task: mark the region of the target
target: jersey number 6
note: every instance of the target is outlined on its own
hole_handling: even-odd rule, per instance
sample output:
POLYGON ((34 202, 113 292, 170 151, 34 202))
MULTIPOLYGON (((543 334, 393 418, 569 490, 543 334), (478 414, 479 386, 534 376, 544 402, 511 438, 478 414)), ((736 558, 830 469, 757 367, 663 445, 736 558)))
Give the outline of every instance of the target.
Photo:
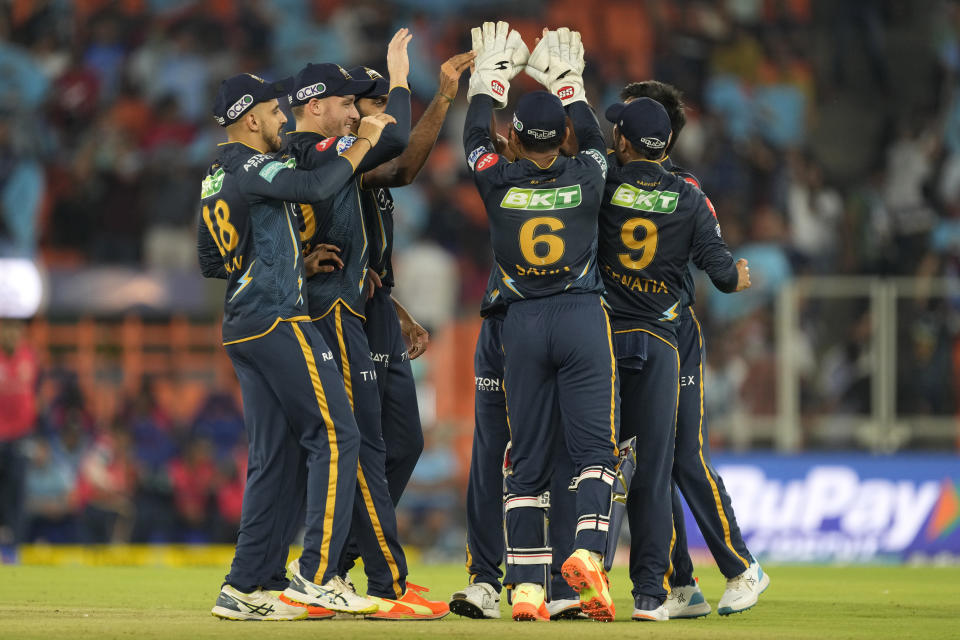
POLYGON ((558 231, 564 228, 563 222, 559 218, 542 216, 529 219, 521 225, 519 232, 519 242, 521 251, 524 258, 530 265, 543 266, 553 264, 563 257, 565 249, 565 244, 562 238, 557 235, 546 233, 536 234, 542 227, 546 227, 550 231, 558 231), (538 246, 546 246, 546 253, 542 255, 538 252, 538 246))

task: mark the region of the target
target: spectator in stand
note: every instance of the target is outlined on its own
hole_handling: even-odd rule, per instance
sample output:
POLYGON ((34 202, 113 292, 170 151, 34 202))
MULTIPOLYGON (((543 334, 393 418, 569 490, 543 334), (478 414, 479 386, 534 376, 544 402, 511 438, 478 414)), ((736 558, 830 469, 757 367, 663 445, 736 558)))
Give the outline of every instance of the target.
POLYGON ((76 541, 76 502, 74 492, 77 474, 68 460, 56 455, 47 438, 36 438, 30 443, 30 463, 26 475, 26 541, 39 541, 51 543, 67 543, 76 541))
POLYGON ((214 455, 218 461, 229 461, 235 455, 238 445, 245 445, 245 438, 243 417, 233 396, 224 392, 213 392, 207 398, 196 416, 191 433, 191 439, 207 439, 212 443, 214 455))
POLYGON ((217 471, 212 454, 212 446, 208 440, 196 439, 187 444, 184 455, 173 460, 170 464, 169 473, 172 482, 174 501, 184 542, 197 543, 210 542, 212 537, 212 503, 214 499, 217 471))
POLYGON ((80 469, 78 491, 83 507, 80 524, 80 540, 86 544, 91 544, 130 541, 135 513, 134 494, 136 486, 136 472, 129 433, 118 421, 108 430, 101 433, 83 459, 80 469))
POLYGON ((38 372, 38 364, 36 356, 27 341, 22 320, 0 318, 0 552, 6 561, 9 551, 3 552, 5 547, 15 546, 21 539, 23 532, 24 483, 27 462, 22 449, 22 441, 34 431, 37 416, 36 395, 38 372))
POLYGON ((232 456, 223 459, 219 464, 215 483, 217 509, 214 526, 214 542, 234 544, 236 542, 241 516, 243 494, 247 469, 247 459, 246 448, 237 446, 232 456))

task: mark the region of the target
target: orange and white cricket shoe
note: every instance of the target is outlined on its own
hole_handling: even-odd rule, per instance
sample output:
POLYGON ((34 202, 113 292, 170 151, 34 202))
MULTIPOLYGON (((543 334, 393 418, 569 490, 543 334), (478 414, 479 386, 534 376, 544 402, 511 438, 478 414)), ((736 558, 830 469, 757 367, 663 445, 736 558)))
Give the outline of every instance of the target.
POLYGON ((419 594, 429 592, 429 589, 407 582, 404 594, 398 599, 392 599, 376 597, 368 594, 365 598, 378 605, 379 611, 366 615, 366 619, 399 620, 438 620, 449 614, 450 610, 446 602, 428 600, 419 594))
POLYGON ((578 549, 563 563, 561 571, 564 578, 571 587, 580 594, 580 599, 582 611, 595 620, 603 622, 610 622, 614 620, 615 610, 609 587, 609 581, 601 563, 586 549, 578 549))
POLYGON ((289 598, 281 593, 278 598, 283 602, 294 606, 306 608, 307 612, 307 619, 312 620, 321 620, 334 618, 337 614, 330 610, 320 606, 307 605, 290 600, 289 598))
POLYGON ((514 621, 550 621, 550 614, 545 601, 545 592, 541 585, 529 583, 519 583, 513 590, 511 599, 513 604, 512 617, 514 621))

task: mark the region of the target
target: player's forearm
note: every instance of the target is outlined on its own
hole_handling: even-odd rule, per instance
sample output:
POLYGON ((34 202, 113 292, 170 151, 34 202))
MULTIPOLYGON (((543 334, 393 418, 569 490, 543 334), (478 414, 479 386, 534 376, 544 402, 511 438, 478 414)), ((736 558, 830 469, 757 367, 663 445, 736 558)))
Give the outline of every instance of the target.
POLYGON ((410 91, 404 86, 395 86, 390 91, 385 112, 395 118, 396 124, 387 125, 384 129, 376 146, 365 158, 359 167, 362 172, 368 171, 399 156, 408 144, 410 136, 411 118, 410 91))
POLYGON ((448 99, 437 94, 410 133, 408 145, 398 158, 364 174, 363 181, 364 188, 391 188, 405 186, 411 184, 423 167, 436 142, 451 103, 448 99))
POLYGON ((493 111, 493 99, 486 95, 475 95, 472 100, 468 109, 464 126, 464 134, 463 139, 465 152, 468 157, 478 148, 484 148, 488 151, 493 151, 494 147, 489 128, 493 111))
POLYGON ((606 147, 596 116, 590 107, 584 101, 577 101, 565 108, 573 126, 579 145, 579 150, 595 149, 601 153, 605 153, 606 147))
POLYGON ((209 229, 206 227, 205 222, 201 219, 198 225, 198 237, 197 242, 199 266, 203 277, 207 278, 228 279, 228 274, 224 265, 222 256, 212 240, 209 229))

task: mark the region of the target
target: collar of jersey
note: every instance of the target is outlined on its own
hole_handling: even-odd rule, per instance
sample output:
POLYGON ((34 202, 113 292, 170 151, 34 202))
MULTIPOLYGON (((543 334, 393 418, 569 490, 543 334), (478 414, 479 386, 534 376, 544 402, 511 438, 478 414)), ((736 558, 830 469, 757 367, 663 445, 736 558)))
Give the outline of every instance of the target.
MULTIPOLYGON (((229 142, 218 143, 218 147, 224 147, 228 145, 239 145, 248 149, 252 151, 257 154, 267 154, 270 152, 260 150, 255 148, 248 144, 241 141, 227 141, 229 142)), ((235 146, 231 146, 230 149, 239 149, 239 147, 235 146)))
POLYGON ((522 157, 518 159, 518 161, 525 160, 529 162, 536 170, 543 171, 551 170, 554 166, 560 154, 554 157, 548 165, 544 167, 541 166, 531 159, 526 157, 522 157))

